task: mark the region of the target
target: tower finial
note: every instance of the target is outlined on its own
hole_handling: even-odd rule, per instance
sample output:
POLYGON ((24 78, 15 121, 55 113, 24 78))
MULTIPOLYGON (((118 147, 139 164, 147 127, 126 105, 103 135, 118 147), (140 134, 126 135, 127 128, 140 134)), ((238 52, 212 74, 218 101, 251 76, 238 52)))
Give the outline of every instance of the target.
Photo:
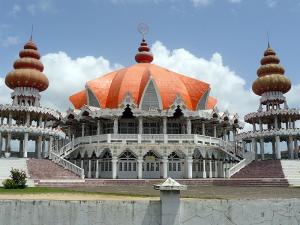
POLYGON ((268 48, 270 48, 270 41, 269 32, 267 32, 267 38, 268 48))
POLYGON ((144 40, 145 39, 145 35, 149 32, 149 28, 147 24, 143 23, 140 23, 138 26, 138 32, 142 34, 142 39, 144 40))
POLYGON ((30 41, 32 41, 33 35, 33 23, 31 29, 30 41))

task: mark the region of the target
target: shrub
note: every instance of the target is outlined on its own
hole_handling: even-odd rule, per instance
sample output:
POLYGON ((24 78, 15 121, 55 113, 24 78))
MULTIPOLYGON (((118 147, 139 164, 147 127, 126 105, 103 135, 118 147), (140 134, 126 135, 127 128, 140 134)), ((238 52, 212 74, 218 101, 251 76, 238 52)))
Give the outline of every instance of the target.
POLYGON ((5 189, 16 189, 17 187, 15 181, 11 179, 5 179, 2 183, 5 189))
POLYGON ((25 171, 17 169, 13 169, 13 167, 10 172, 11 174, 10 176, 11 178, 15 183, 17 187, 17 188, 21 188, 21 189, 26 187, 26 180, 27 176, 25 171))

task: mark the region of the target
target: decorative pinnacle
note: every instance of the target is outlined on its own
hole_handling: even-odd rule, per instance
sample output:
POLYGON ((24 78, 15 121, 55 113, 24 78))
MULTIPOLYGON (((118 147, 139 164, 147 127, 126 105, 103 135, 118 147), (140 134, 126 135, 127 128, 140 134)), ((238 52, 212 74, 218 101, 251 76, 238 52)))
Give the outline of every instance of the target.
POLYGON ((32 41, 33 37, 33 23, 31 29, 30 41, 32 41))
POLYGON ((140 34, 142 34, 142 38, 144 39, 145 35, 149 32, 149 28, 147 24, 143 23, 141 23, 138 25, 138 29, 137 29, 140 34))

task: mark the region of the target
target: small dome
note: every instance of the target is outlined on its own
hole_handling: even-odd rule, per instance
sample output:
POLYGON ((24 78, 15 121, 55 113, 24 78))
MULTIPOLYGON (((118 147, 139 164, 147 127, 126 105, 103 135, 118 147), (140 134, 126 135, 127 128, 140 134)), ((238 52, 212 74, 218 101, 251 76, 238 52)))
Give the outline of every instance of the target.
POLYGON ((43 91, 48 88, 49 82, 46 76, 42 73, 44 69, 43 65, 40 61, 40 55, 37 47, 35 43, 30 39, 24 46, 24 50, 21 50, 19 54, 20 58, 16 60, 13 66, 15 70, 12 71, 7 74, 5 81, 6 84, 9 88, 14 89, 17 87, 29 87, 38 89, 39 91, 43 91))
POLYGON ((290 89, 291 87, 291 83, 289 79, 284 75, 285 71, 283 67, 279 64, 280 60, 276 55, 275 51, 274 51, 269 45, 267 49, 264 53, 264 57, 261 60, 261 65, 257 71, 258 78, 255 81, 252 86, 252 89, 254 93, 260 96, 265 92, 278 91, 282 92, 283 94, 287 93, 290 89))

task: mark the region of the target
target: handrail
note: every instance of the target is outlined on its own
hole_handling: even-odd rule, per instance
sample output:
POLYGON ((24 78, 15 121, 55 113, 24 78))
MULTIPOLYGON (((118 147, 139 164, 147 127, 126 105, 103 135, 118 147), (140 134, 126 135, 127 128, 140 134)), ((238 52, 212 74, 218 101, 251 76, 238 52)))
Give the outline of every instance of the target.
POLYGON ((67 160, 61 157, 53 152, 50 153, 51 157, 51 160, 55 163, 74 173, 79 176, 80 176, 81 179, 84 179, 84 169, 81 168, 67 160))
POLYGON ((254 160, 255 160, 255 153, 253 152, 248 152, 244 154, 244 159, 229 169, 227 174, 226 174, 228 179, 229 178, 231 177, 249 164, 254 160))

